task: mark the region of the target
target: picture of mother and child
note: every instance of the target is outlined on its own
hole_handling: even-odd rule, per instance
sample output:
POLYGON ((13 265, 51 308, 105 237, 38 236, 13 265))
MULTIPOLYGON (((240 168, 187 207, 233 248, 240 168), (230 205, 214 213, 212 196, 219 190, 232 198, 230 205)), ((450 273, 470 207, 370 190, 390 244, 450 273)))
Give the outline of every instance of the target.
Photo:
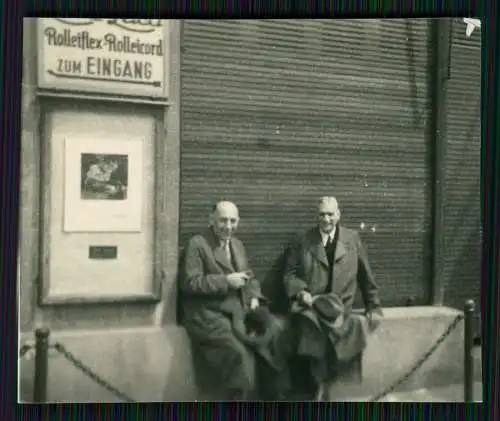
POLYGON ((81 199, 88 200, 126 200, 127 196, 128 176, 128 155, 106 154, 99 154, 83 153, 81 156, 81 199))

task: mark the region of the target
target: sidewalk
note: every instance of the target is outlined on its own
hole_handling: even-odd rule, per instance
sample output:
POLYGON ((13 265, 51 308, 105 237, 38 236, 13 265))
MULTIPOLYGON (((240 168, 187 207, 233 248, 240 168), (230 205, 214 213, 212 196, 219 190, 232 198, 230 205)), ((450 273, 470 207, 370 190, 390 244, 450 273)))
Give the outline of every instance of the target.
MULTIPOLYGON (((456 384, 437 388, 421 389, 412 391, 396 393, 391 393, 379 402, 464 402, 463 384, 456 384)), ((482 402, 482 382, 475 382, 473 389, 474 402, 482 402)))
MULTIPOLYGON (((424 388, 416 390, 404 392, 393 392, 380 401, 389 402, 463 402, 463 398, 464 394, 463 389, 463 383, 458 384, 454 384, 438 387, 424 388)), ((482 402, 482 383, 480 380, 482 377, 481 373, 482 369, 481 358, 481 347, 475 347, 473 351, 475 378, 476 380, 473 385, 473 396, 475 402, 482 402)))
MULTIPOLYGON (((380 400, 380 402, 463 402, 464 398, 463 383, 457 383, 444 386, 423 388, 419 389, 401 392, 392 392, 380 400)), ((475 347, 473 351, 475 380, 473 386, 473 396, 475 402, 482 402, 482 384, 481 380, 482 376, 481 351, 481 347, 475 347)), ((349 399, 350 402, 369 402, 370 396, 363 397, 357 397, 349 399)))

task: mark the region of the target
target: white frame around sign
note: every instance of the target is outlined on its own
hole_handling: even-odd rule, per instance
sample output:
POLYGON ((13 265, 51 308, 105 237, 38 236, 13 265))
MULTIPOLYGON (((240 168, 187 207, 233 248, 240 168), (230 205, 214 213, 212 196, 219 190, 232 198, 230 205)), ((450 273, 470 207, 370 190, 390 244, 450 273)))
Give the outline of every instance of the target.
POLYGON ((64 187, 64 232, 140 232, 142 223, 143 156, 143 144, 142 140, 132 141, 111 140, 103 141, 99 139, 70 139, 66 138, 64 144, 65 154, 64 187), (80 160, 83 153, 104 154, 124 154, 128 156, 128 188, 127 199, 123 201, 91 200, 84 200, 80 198, 81 164, 80 160))
POLYGON ((120 96, 124 96, 146 98, 151 98, 157 100, 166 100, 169 94, 168 89, 170 82, 170 39, 171 25, 169 25, 169 20, 163 18, 162 23, 163 37, 165 49, 164 53, 163 76, 163 89, 157 93, 138 90, 137 87, 122 85, 115 86, 109 85, 103 88, 103 84, 93 87, 87 84, 76 81, 69 81, 60 80, 56 83, 52 82, 47 82, 43 76, 45 68, 44 63, 44 39, 43 32, 44 28, 42 19, 52 19, 50 18, 37 18, 37 37, 36 41, 37 45, 37 76, 38 88, 42 90, 49 90, 63 93, 66 92, 73 92, 93 94, 106 94, 120 96))
MULTIPOLYGON (((137 107, 132 104, 120 104, 122 122, 113 119, 112 112, 118 109, 113 105, 88 101, 84 103, 62 103, 58 101, 50 101, 42 105, 40 120, 42 146, 40 160, 41 168, 40 187, 42 194, 40 202, 41 246, 38 258, 41 281, 37 291, 40 307, 77 305, 96 303, 104 304, 129 303, 157 303, 162 295, 162 288, 166 278, 166 267, 173 264, 167 262, 164 248, 166 235, 165 225, 169 226, 169 233, 177 227, 169 225, 172 211, 166 212, 163 207, 169 203, 164 196, 176 188, 165 174, 165 168, 170 168, 166 159, 172 159, 165 149, 164 124, 160 114, 148 115, 143 112, 137 114, 137 107), (73 231, 67 234, 64 230, 66 167, 62 164, 66 155, 65 139, 76 140, 78 144, 98 142, 94 147, 79 147, 74 143, 76 153, 93 153, 114 154, 133 153, 126 146, 104 146, 103 142, 116 144, 141 143, 142 168, 140 172, 129 169, 129 186, 132 177, 140 177, 142 189, 141 216, 141 231, 73 231), (131 279, 123 280, 114 273, 105 282, 99 290, 82 279, 81 260, 74 257, 79 254, 86 262, 89 253, 88 246, 118 246, 117 259, 102 259, 94 260, 95 265, 114 270, 114 265, 125 259, 129 261, 135 247, 142 249, 152 247, 149 264, 143 265, 144 274, 133 283, 131 279), (75 283, 73 276, 62 276, 54 259, 58 245, 53 241, 62 241, 67 247, 66 262, 74 267, 79 284, 78 288, 64 287, 65 282, 75 283), (105 116, 109 124, 90 127, 88 132, 83 133, 74 125, 75 120, 87 127, 95 113, 105 116), (125 123, 125 132, 120 133, 120 127, 125 123), (112 289, 110 281, 117 283, 112 289), (169 221, 163 220, 168 213, 169 221)), ((81 207, 77 205, 76 210, 82 211, 81 207)))

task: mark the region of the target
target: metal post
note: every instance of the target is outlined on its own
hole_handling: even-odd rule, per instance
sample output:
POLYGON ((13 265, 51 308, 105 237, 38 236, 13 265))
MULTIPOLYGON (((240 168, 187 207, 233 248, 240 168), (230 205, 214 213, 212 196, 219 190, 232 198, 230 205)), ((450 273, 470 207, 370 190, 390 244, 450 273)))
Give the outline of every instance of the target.
POLYGON ((35 403, 46 403, 47 397, 48 362, 49 329, 45 328, 35 329, 35 339, 36 337, 35 351, 34 384, 33 399, 35 403))
POLYGON ((475 303, 472 299, 465 302, 464 311, 464 402, 474 402, 473 393, 473 379, 474 375, 473 364, 473 356, 472 352, 473 348, 473 334, 474 312, 475 303))

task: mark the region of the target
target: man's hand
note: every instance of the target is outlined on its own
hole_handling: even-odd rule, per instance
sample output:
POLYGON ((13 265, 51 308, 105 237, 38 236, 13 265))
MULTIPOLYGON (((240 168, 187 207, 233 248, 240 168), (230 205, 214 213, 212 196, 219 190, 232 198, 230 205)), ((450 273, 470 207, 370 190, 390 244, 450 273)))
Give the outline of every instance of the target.
POLYGON ((250 302, 250 309, 253 310, 254 310, 259 307, 259 299, 257 298, 252 298, 250 302))
POLYGON ((234 289, 239 289, 243 287, 248 280, 249 278, 248 274, 244 272, 236 272, 229 274, 227 277, 228 282, 230 287, 234 289))
POLYGON ((312 294, 307 291, 301 291, 297 296, 298 300, 303 304, 311 308, 313 299, 312 294))

